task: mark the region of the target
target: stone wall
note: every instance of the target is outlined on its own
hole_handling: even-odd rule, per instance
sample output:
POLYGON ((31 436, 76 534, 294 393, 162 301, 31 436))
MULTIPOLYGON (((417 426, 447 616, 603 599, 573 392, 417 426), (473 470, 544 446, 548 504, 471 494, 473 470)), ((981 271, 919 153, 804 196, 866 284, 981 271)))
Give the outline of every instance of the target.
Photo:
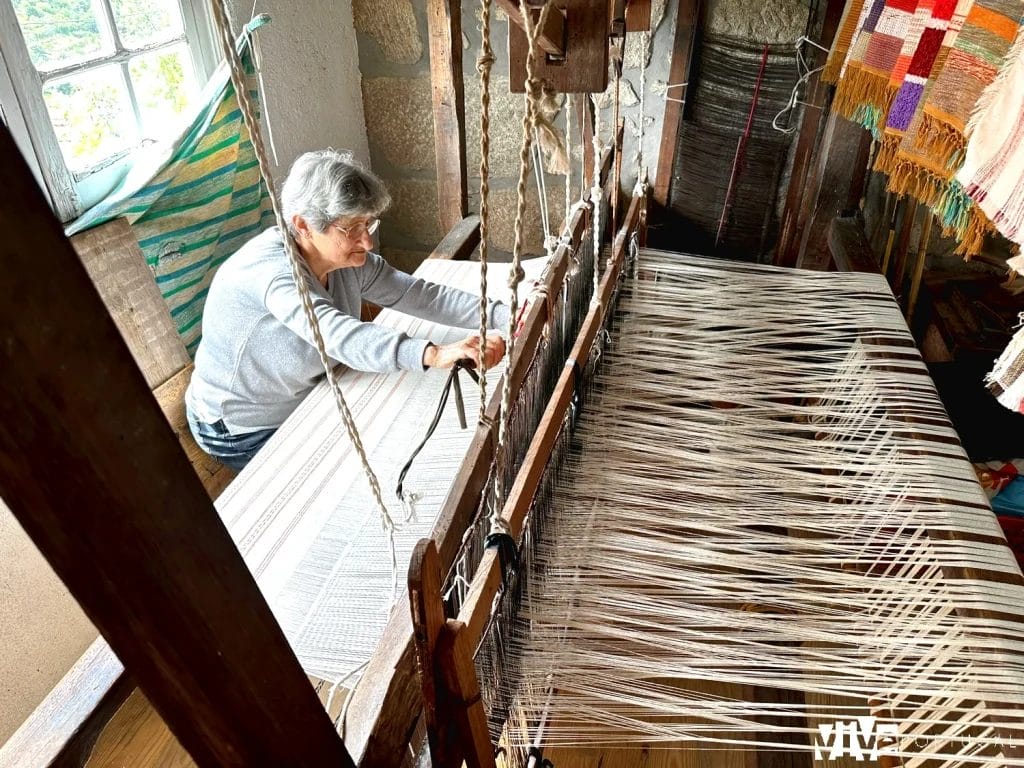
MULTIPOLYGON (((386 180, 395 200, 382 229, 382 250, 394 263, 413 269, 443 235, 438 219, 426 12, 426 0, 353 0, 371 165, 386 180)), ((501 11, 492 11, 492 44, 498 60, 492 72, 491 134, 492 250, 497 258, 512 248, 516 178, 521 137, 522 97, 508 92, 507 20, 501 11)), ((808 10, 801 0, 776 0, 754 4, 736 0, 712 0, 705 11, 709 31, 768 42, 794 42, 803 32, 808 10)), ((652 181, 655 174, 665 96, 679 97, 679 89, 667 90, 677 0, 653 0, 652 15, 655 33, 648 65, 644 103, 644 158, 652 181)), ((470 211, 479 210, 479 85, 475 65, 480 46, 479 3, 464 2, 462 9, 470 211)), ((640 120, 640 71, 644 56, 638 34, 627 40, 620 105, 626 124, 622 187, 627 191, 634 185, 640 120)), ((528 250, 534 254, 543 250, 536 182, 531 176, 528 206, 528 250)), ((565 210, 564 175, 546 176, 551 222, 560 222, 565 210)), ((610 90, 599 98, 604 139, 611 138, 613 102, 610 90)), ((580 185, 578 145, 572 171, 573 200, 577 199, 580 185)), ((555 123, 561 131, 565 120, 560 113, 555 123)))
MULTIPOLYGON (((391 261, 405 268, 414 268, 444 234, 439 228, 425 0, 353 0, 371 163, 391 189, 395 201, 382 230, 382 250, 391 261)), ((513 245, 518 162, 524 106, 522 95, 509 93, 507 44, 508 20, 502 12, 493 9, 491 33, 497 61, 492 71, 490 151, 491 227, 490 245, 495 258, 507 257, 513 245)), ((476 63, 481 41, 478 2, 465 2, 462 7, 464 72, 470 212, 479 209, 480 115, 480 91, 476 63)), ((656 159, 665 84, 669 66, 675 0, 654 0, 655 48, 659 53, 651 56, 647 79, 645 154, 651 167, 656 159)), ((639 39, 632 36, 627 45, 621 105, 628 126, 623 186, 630 190, 635 179, 634 160, 639 124, 639 87, 641 54, 639 39)), ((531 174, 527 204, 527 252, 542 253, 539 199, 536 180, 531 174)), ((545 174, 551 227, 563 220, 565 209, 565 175, 545 174)), ((601 97, 603 136, 610 140, 613 102, 609 92, 601 97)), ((573 147, 572 200, 577 200, 581 183, 578 145, 573 147)), ((560 113, 555 120, 558 131, 564 131, 564 116, 560 113)))

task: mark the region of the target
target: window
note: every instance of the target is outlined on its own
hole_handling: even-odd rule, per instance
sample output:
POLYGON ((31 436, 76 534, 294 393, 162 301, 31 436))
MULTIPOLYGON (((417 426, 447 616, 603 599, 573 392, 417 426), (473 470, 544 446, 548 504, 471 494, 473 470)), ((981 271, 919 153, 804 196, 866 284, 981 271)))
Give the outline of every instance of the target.
POLYGON ((70 220, 103 197, 124 176, 136 148, 174 136, 216 64, 214 37, 202 0, 0 0, 0 70, 0 95, 5 120, 43 184, 61 220, 70 220))

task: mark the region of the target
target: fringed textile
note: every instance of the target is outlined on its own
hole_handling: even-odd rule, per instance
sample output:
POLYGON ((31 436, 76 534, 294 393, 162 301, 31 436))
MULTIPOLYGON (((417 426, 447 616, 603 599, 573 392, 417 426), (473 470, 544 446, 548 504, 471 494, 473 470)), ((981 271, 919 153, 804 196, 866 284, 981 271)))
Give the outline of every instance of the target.
POLYGON ((933 76, 926 89, 922 108, 914 120, 897 154, 890 179, 890 190, 898 194, 910 194, 932 208, 940 218, 945 232, 953 235, 961 242, 957 252, 969 255, 980 250, 988 226, 984 218, 973 211, 971 201, 954 177, 964 160, 965 130, 969 116, 988 84, 994 80, 1001 63, 1009 51, 1019 25, 1021 6, 1020 0, 975 0, 959 3, 942 48, 933 67, 933 76), (967 6, 962 28, 957 30, 957 15, 967 6))
POLYGON ((863 23, 863 17, 871 5, 870 0, 850 0, 845 5, 843 15, 825 66, 820 77, 826 83, 837 84, 840 78, 844 74, 854 40, 863 23))
POLYGON ((987 384, 989 389, 1003 406, 1018 413, 1024 413, 1024 326, 1015 333, 1006 349, 996 362, 993 369, 987 377, 987 384))
POLYGON ((984 93, 969 123, 969 137, 964 164, 957 176, 969 197, 1000 233, 1017 244, 1024 244, 1024 30, 1022 28, 1000 73, 984 93))
POLYGON ((935 0, 934 4, 923 1, 918 8, 919 13, 927 14, 914 50, 903 75, 888 115, 874 169, 890 175, 898 149, 921 103, 921 99, 956 9, 958 0, 935 0))
POLYGON ((923 17, 916 13, 919 3, 915 0, 876 0, 873 7, 865 16, 861 31, 854 44, 847 70, 837 88, 833 107, 846 117, 862 124, 878 136, 914 50, 917 38, 924 26, 923 17))

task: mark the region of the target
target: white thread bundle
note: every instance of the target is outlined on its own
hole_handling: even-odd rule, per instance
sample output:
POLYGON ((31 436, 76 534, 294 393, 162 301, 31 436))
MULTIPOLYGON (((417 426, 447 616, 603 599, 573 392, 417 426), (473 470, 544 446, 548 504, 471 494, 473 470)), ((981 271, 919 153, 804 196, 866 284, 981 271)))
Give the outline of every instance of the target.
POLYGON ((1024 583, 883 279, 869 275, 799 272, 642 251, 637 281, 624 289, 616 320, 618 328, 573 441, 578 445, 550 502, 541 500, 530 516, 541 520, 516 624, 504 627, 506 670, 503 693, 516 701, 504 738, 516 750, 530 747, 541 723, 546 756, 572 745, 645 745, 655 748, 812 749, 819 725, 871 714, 898 730, 894 751, 911 765, 942 756, 942 765, 1022 765, 1002 750, 1024 745, 1024 583), (754 696, 767 688, 787 695, 754 696))

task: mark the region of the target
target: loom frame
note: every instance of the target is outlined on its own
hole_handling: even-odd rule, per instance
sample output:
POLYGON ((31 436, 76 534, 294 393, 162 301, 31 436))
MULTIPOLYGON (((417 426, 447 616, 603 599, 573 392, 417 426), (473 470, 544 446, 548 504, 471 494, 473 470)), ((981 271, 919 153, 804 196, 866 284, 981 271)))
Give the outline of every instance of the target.
MULTIPOLYGON (((142 641, 133 652, 121 640, 108 646, 101 637, 0 753, 0 765, 8 767, 84 765, 99 734, 134 688, 134 678, 139 677, 132 657, 152 650, 142 641), (83 703, 76 700, 83 688, 91 692, 83 703), (128 660, 127 671, 120 667, 117 656, 128 660)), ((404 750, 416 725, 417 707, 411 707, 405 694, 415 681, 409 635, 403 639, 390 624, 368 673, 384 668, 374 685, 364 687, 365 695, 352 703, 350 726, 354 738, 359 738, 359 723, 366 723, 361 765, 393 765, 395 750, 404 750), (389 661, 399 649, 399 662, 389 661)), ((452 520, 469 518, 476 506, 494 448, 494 431, 480 428, 470 447, 471 456, 460 472, 438 524, 438 539, 450 542, 451 560, 462 531, 452 527, 452 520)), ((534 302, 525 314, 523 335, 511 368, 516 389, 523 379, 550 310, 544 302, 534 302)), ((458 224, 431 256, 441 258, 466 258, 479 240, 479 219, 471 215, 458 224)), ((56 235, 48 249, 58 253, 63 236, 45 203, 38 204, 27 195, 15 195, 4 213, 17 211, 8 224, 50 217, 50 235, 56 235)), ((163 713, 168 706, 161 691, 144 683, 147 695, 182 744, 194 755, 201 750, 194 745, 199 724, 174 722, 163 713)), ((578 209, 570 222, 575 244, 586 233, 590 214, 578 209)), ((550 285, 559 286, 567 268, 568 248, 562 247, 556 257, 559 266, 550 271, 550 285)), ((168 485, 179 487, 197 479, 187 462, 184 474, 178 466, 168 485)), ((8 165, 16 177, 21 161, 16 148, 0 145, 0 153, 16 160, 8 165)), ((33 511, 11 503, 23 525, 30 529, 33 511)), ((35 535, 36 544, 49 560, 54 556, 52 543, 35 535)), ((80 603, 79 594, 89 589, 89 584, 70 584, 59 566, 58 571, 80 603)), ((601 161, 607 185, 613 152, 607 149, 601 161)), ((290 685, 313 690, 302 670, 290 685)), ((16 486, 3 483, 4 497, 13 500, 20 495, 16 486)), ((109 319, 106 309, 100 304, 89 324, 109 319)), ((202 504, 208 511, 204 515, 220 521, 204 491, 202 504)), ((130 356, 118 335, 112 354, 130 356)), ((279 657, 261 653, 260 660, 268 664, 279 657)), ((101 630, 106 622, 90 612, 90 616, 101 630)), ((83 292, 94 291, 90 282, 79 285, 83 292)), ((134 571, 124 583, 138 585, 134 571)), ((199 757, 200 764, 232 765, 231 761, 206 763, 199 757)), ((169 433, 175 452, 182 452, 175 438, 169 433)), ((252 599, 266 605, 257 589, 252 599)), ((8 193, 20 187, 13 183, 4 186, 8 193)), ((154 402, 148 388, 142 401, 154 402)), ((314 695, 315 711, 325 712, 314 695)), ((221 711, 226 720, 232 719, 228 707, 221 711)), ((496 412, 498 401, 493 401, 490 408, 496 412)), ((319 715, 308 713, 313 723, 319 715)), ((183 709, 194 712, 190 703, 183 709)), ((69 258, 78 259, 72 250, 69 258)))
MULTIPOLYGON (((490 617, 491 606, 503 583, 503 567, 497 549, 486 549, 456 618, 445 620, 441 590, 443 569, 434 539, 421 539, 414 550, 408 573, 410 607, 413 619, 416 663, 419 672, 432 764, 438 768, 457 768, 464 759, 470 767, 491 768, 496 764, 472 658, 472 650, 478 646, 490 617)), ((611 252, 599 285, 597 300, 592 302, 501 512, 513 539, 519 540, 527 515, 582 376, 576 362, 587 359, 600 331, 604 327, 624 264, 627 244, 632 233, 644 238, 646 195, 633 196, 620 230, 614 235, 611 252)))

